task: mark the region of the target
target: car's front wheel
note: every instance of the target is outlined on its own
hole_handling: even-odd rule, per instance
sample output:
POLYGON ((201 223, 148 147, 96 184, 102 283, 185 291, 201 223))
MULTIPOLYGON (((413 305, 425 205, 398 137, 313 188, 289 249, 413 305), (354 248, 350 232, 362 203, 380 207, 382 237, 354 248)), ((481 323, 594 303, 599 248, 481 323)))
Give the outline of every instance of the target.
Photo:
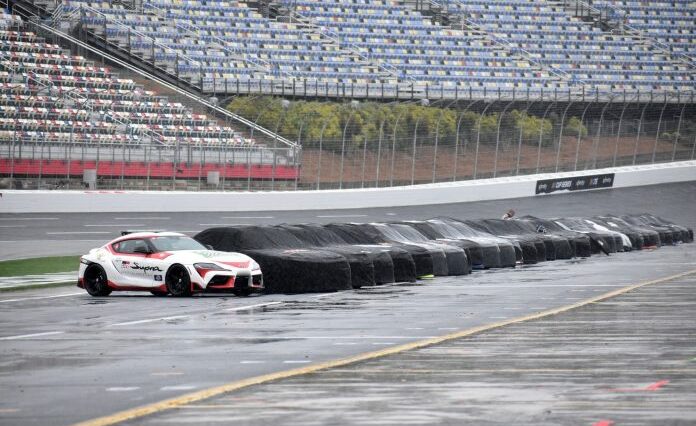
POLYGON ((109 288, 106 273, 100 265, 92 264, 86 270, 84 274, 83 284, 86 291, 91 295, 96 297, 107 296, 113 291, 109 288))
POLYGON ((180 297, 190 296, 192 294, 190 277, 188 272, 184 266, 180 265, 172 265, 169 269, 166 275, 165 281, 168 292, 173 296, 180 297))
POLYGON ((233 290, 233 294, 239 297, 247 297, 251 295, 252 294, 252 290, 247 288, 243 289, 239 289, 233 290))

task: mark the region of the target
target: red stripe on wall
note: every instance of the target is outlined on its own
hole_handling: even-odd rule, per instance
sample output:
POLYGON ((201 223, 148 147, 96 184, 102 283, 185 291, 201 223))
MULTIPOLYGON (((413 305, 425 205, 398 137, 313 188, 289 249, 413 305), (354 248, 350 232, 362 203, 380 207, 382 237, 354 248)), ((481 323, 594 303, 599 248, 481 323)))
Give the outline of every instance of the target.
MULTIPOLYGON (((100 161, 97 165, 95 161, 36 160, 24 159, 18 160, 0 159, 0 175, 20 175, 39 176, 37 175, 64 177, 69 175, 73 177, 81 177, 85 169, 97 169, 98 177, 129 177, 172 178, 175 174, 176 178, 189 179, 201 177, 205 179, 209 171, 218 171, 221 178, 236 179, 248 178, 250 172, 251 179, 271 179, 273 175, 273 167, 269 165, 252 165, 250 171, 246 165, 226 165, 217 163, 197 164, 190 166, 181 163, 175 170, 174 164, 170 162, 157 163, 109 161, 100 161)), ((299 175, 299 168, 286 166, 276 166, 275 173, 275 178, 293 180, 299 175)))

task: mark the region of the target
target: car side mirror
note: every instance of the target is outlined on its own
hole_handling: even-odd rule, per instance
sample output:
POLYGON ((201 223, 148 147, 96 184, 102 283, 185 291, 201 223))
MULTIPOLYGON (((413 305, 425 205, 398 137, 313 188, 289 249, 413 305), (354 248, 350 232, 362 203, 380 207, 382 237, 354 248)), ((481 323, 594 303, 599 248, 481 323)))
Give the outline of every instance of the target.
POLYGON ((148 247, 144 246, 139 246, 134 248, 134 253, 145 254, 151 254, 151 252, 148 247))
POLYGON ((205 247, 209 250, 214 250, 213 246, 209 244, 205 244, 205 247))

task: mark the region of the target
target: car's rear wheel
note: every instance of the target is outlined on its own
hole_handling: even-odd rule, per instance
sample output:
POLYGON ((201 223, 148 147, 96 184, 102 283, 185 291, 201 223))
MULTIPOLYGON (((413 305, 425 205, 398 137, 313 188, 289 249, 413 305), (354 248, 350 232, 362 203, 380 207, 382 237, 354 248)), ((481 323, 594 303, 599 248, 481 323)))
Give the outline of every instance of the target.
POLYGON ((109 287, 106 273, 100 265, 93 264, 86 269, 83 280, 83 284, 86 291, 91 295, 96 297, 107 296, 113 291, 109 287))
POLYGON ((150 292, 152 295, 160 297, 164 297, 168 295, 168 292, 166 291, 154 290, 150 292))
POLYGON ((173 296, 178 297, 184 297, 192 295, 190 277, 188 271, 181 265, 172 265, 169 269, 166 275, 165 281, 168 292, 173 296))

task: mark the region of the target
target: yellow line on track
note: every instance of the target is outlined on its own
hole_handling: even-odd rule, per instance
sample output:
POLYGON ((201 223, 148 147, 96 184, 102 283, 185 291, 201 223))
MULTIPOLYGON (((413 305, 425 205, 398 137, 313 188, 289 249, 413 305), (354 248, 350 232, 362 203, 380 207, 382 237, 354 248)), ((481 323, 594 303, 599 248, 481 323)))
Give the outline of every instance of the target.
POLYGON ((586 300, 520 317, 496 322, 459 331, 453 333, 374 351, 336 360, 309 365, 304 367, 277 372, 236 381, 199 391, 172 398, 98 418, 78 423, 73 426, 108 426, 158 413, 248 387, 282 379, 310 374, 323 370, 344 366, 434 345, 510 325, 555 315, 618 296, 642 287, 666 282, 688 276, 696 273, 696 268, 689 271, 624 287, 586 300))

